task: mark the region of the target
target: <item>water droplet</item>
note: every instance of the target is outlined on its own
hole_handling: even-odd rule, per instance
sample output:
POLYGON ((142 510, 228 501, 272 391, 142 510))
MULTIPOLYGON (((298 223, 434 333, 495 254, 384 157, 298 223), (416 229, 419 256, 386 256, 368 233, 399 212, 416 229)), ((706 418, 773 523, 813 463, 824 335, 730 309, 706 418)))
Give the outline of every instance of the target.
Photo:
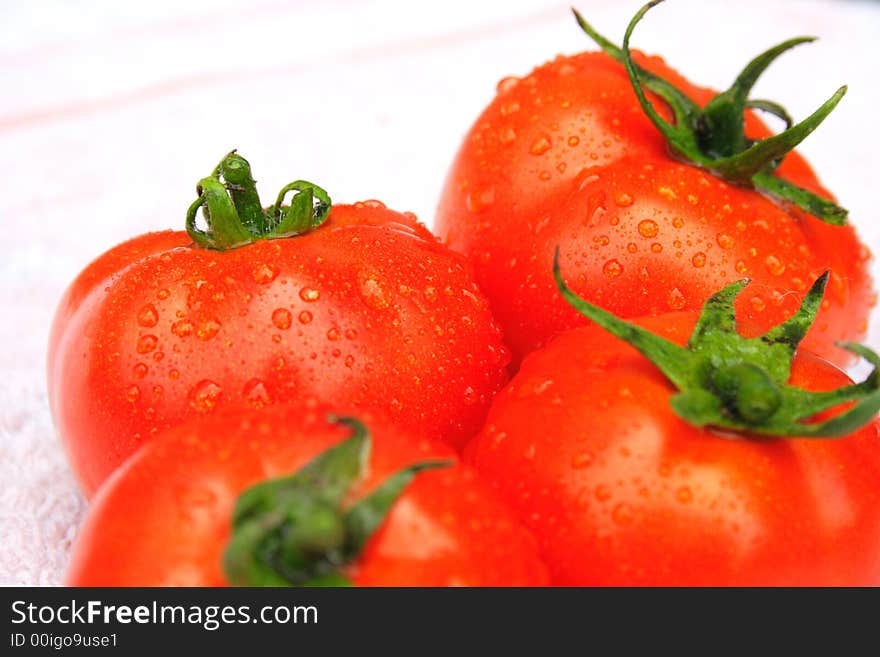
POLYGON ((501 79, 497 84, 496 89, 499 94, 507 93, 511 91, 518 86, 521 80, 518 77, 510 76, 501 79))
POLYGON ((766 307, 766 303, 760 296, 755 296, 750 299, 750 304, 753 310, 758 313, 762 312, 766 307))
POLYGON ((217 320, 209 319, 201 323, 196 333, 198 338, 204 341, 210 340, 219 332, 221 325, 217 320))
POLYGON ((724 249, 728 249, 732 247, 735 241, 732 236, 724 233, 720 233, 716 236, 716 240, 719 246, 724 249))
POLYGON ((179 378, 180 374, 179 370, 175 369, 171 369, 168 373, 168 377, 172 380, 176 380, 179 378))
POLYGON ((284 330, 288 329, 292 323, 292 314, 285 308, 278 308, 273 311, 271 318, 273 324, 276 328, 284 330))
POLYGON ((539 174, 539 179, 543 181, 546 181, 551 179, 551 174, 550 172, 546 170, 542 170, 539 174))
POLYGON ((605 502, 609 500, 612 495, 612 491, 608 486, 604 484, 600 484, 595 488, 594 495, 597 501, 601 502, 605 502))
POLYGON ((351 340, 355 340, 357 337, 357 332, 354 328, 350 328, 345 330, 344 334, 346 339, 351 340))
POLYGON ((306 310, 299 312, 298 321, 303 324, 308 324, 312 321, 313 317, 312 313, 306 310))
POLYGON ((661 253, 663 250, 662 244, 654 242, 656 243, 652 243, 650 248, 653 253, 661 253))
POLYGON ((498 136, 499 141, 503 144, 509 144, 515 141, 517 136, 516 131, 510 126, 503 128, 499 131, 498 136))
POLYGON ((631 506, 625 503, 618 503, 612 511, 612 518, 613 522, 619 525, 624 526, 631 524, 634 519, 634 512, 631 506))
POLYGON ((143 327, 151 327, 155 326, 158 320, 158 314, 155 308, 152 304, 145 304, 138 313, 137 318, 138 324, 143 327))
POLYGON ((635 253, 638 251, 638 247, 635 243, 631 242, 627 244, 627 251, 630 253, 635 253))
POLYGON ((479 396, 472 386, 467 386, 464 390, 463 394, 463 398, 466 405, 472 405, 476 404, 479 400, 479 396))
POLYGON ((494 187, 489 187, 484 189, 471 190, 467 195, 465 200, 467 209, 473 213, 479 213, 494 203, 495 193, 494 187))
POLYGON ((623 272, 623 267, 619 261, 615 259, 611 259, 604 263, 603 268, 603 272, 606 276, 615 277, 620 276, 623 272))
POLYGON ((570 136, 567 141, 567 142, 570 147, 574 147, 578 145, 580 140, 579 141, 579 137, 575 135, 576 136, 570 136))
POLYGON ((209 413, 215 408, 222 394, 222 388, 214 382, 209 380, 202 380, 191 389, 188 396, 189 406, 199 413, 209 413))
POLYGON ((308 302, 313 302, 318 300, 320 296, 320 292, 316 289, 311 287, 305 286, 299 291, 299 295, 302 300, 308 302))
POLYGON ((144 378, 147 374, 149 370, 148 366, 145 364, 140 362, 135 364, 133 368, 133 372, 135 377, 140 378, 144 378))
POLYGON ((349 368, 353 367, 355 360, 354 356, 348 354, 344 360, 344 365, 349 368))
POLYGON ((668 200, 676 200, 677 196, 676 192, 671 188, 667 186, 660 186, 657 190, 658 194, 659 194, 668 200))
POLYGON ((536 454, 536 444, 532 443, 528 445, 523 454, 523 457, 528 460, 533 460, 536 454))
POLYGON ((671 290, 667 296, 666 300, 668 307, 672 310, 681 310, 686 304, 686 300, 682 292, 676 287, 671 290))
POLYGON ((615 196, 614 200, 617 205, 621 207, 626 207, 632 205, 634 199, 629 194, 625 193, 620 193, 615 196))
POLYGON ((338 341, 340 338, 340 332, 338 328, 334 326, 327 330, 326 335, 327 339, 331 341, 338 341))
POLYGON ((542 134, 532 142, 529 152, 533 155, 541 155, 547 152, 552 146, 552 142, 550 136, 546 134, 542 134))
POLYGON ((131 403, 135 403, 139 399, 140 395, 140 391, 137 385, 132 385, 127 389, 126 394, 126 399, 131 403))
POLYGON ((242 395, 249 405, 255 408, 262 408, 271 404, 272 400, 267 390, 263 381, 258 378, 253 378, 244 385, 242 391, 242 395))
POLYGON ((376 310, 383 310, 389 307, 393 298, 385 280, 368 274, 359 274, 360 281, 359 290, 363 302, 368 306, 376 310))
POLYGON ((253 280, 259 284, 267 284, 272 282, 277 277, 279 270, 275 267, 266 263, 262 263, 255 267, 252 272, 253 280))
POLYGON ((136 347, 136 351, 141 354, 145 354, 154 350, 158 342, 158 338, 154 335, 149 334, 138 337, 136 347))
POLYGON ((735 270, 740 274, 746 274, 748 270, 746 263, 742 260, 738 260, 735 264, 735 270))
POLYGON ((157 293, 157 298, 161 300, 163 300, 167 299, 170 295, 170 293, 168 289, 160 289, 157 293))
POLYGON ((764 263, 768 271, 774 276, 779 276, 785 271, 786 267, 776 256, 770 255, 765 259, 764 263))
POLYGON ((574 455, 571 460, 571 466, 576 469, 581 469, 590 466, 594 461, 594 457, 593 452, 581 452, 574 455))
POLYGON ((697 252, 692 258, 692 262, 693 266, 697 268, 701 268, 705 265, 706 261, 706 254, 701 252, 697 252))
POLYGON ((676 490, 675 496, 678 502, 685 503, 690 503, 693 498, 693 494, 691 488, 687 486, 682 486, 676 490))
POLYGON ((183 319, 174 323, 171 328, 172 333, 182 338, 191 334, 194 330, 194 326, 189 320, 183 319))
POLYGON ((382 201, 375 199, 369 199, 363 202, 363 206, 374 209, 386 209, 387 207, 382 201))
POLYGON ((641 221, 638 225, 638 231, 644 238, 653 238, 659 233, 659 226, 655 221, 648 219, 641 221))

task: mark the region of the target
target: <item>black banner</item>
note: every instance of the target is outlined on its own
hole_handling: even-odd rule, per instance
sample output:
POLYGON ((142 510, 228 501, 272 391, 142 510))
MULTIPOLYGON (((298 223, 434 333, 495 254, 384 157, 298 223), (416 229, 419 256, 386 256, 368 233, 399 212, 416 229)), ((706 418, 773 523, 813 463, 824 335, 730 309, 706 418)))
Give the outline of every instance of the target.
POLYGON ((836 654, 861 634, 876 640, 877 590, 733 589, 244 589, 121 589, 1 588, 4 625, 0 654, 48 653, 137 654, 197 647, 201 655, 207 650, 263 652, 283 648, 301 655, 306 648, 336 655, 339 647, 361 648, 369 653, 391 650, 416 655, 442 648, 469 655, 476 640, 497 650, 504 648, 546 654, 585 654, 600 646, 628 652, 648 646, 663 650, 724 644, 728 648, 738 644, 762 654, 773 644, 787 649, 806 640, 816 649, 827 636, 836 654))

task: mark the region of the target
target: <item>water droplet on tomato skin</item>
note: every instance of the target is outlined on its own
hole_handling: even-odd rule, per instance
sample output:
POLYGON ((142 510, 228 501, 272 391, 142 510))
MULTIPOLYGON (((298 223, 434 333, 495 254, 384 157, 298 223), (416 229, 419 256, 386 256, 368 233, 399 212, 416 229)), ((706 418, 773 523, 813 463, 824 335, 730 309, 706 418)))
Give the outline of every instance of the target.
POLYGON ((604 263, 603 268, 603 274, 610 277, 619 277, 623 273, 624 269, 619 261, 615 259, 611 259, 604 263))
POLYGON ((243 386, 242 395, 246 402, 251 406, 258 409, 270 405, 272 401, 263 381, 258 378, 252 378, 243 386))
POLYGON ((516 140, 517 136, 516 132, 513 128, 508 126, 499 130, 498 136, 499 142, 505 145, 511 144, 516 140))
POLYGON ((640 221, 637 227, 639 234, 646 238, 651 238, 656 236, 659 231, 659 226, 655 221, 648 219, 640 221))
POLYGON ((552 146, 552 141, 549 135, 543 134, 532 142, 529 151, 532 155, 541 155, 547 152, 552 146))
POLYGON ((693 494, 691 488, 687 486, 682 486, 676 490, 675 496, 677 501, 681 503, 686 504, 691 502, 693 498, 693 494))
POLYGON ((627 207, 633 204, 633 200, 632 196, 626 193, 618 193, 614 198, 615 203, 620 207, 627 207))
POLYGON ((764 263, 769 273, 774 276, 779 276, 783 274, 786 268, 786 267, 776 256, 770 255, 765 259, 764 263))
POLYGON ((158 338, 154 335, 149 334, 138 337, 136 348, 137 353, 142 354, 148 353, 154 350, 158 342, 158 338))
POLYGON ((155 326, 158 321, 158 314, 155 308, 152 304, 146 304, 139 310, 137 317, 137 321, 140 326, 149 328, 155 326))
POLYGON ((273 311, 271 318, 272 324, 277 328, 283 330, 289 329, 292 323, 292 316, 289 310, 285 308, 278 308, 273 311))
POLYGON ((259 284, 268 284, 275 280, 279 272, 277 268, 267 263, 263 263, 256 266, 252 271, 252 277, 255 282, 259 284))
POLYGON ((692 257, 692 265, 696 268, 702 268, 706 263, 707 258, 705 253, 699 252, 692 257))
POLYGON ((199 413, 208 413, 212 411, 220 400, 222 393, 222 388, 216 383, 208 379, 198 382, 190 391, 188 397, 188 401, 191 408, 199 413))
POLYGON ((304 310, 299 313, 298 317, 298 321, 302 324, 308 324, 312 321, 313 317, 312 313, 304 310))
POLYGON ((719 246, 723 249, 727 249, 732 248, 735 242, 734 237, 724 233, 720 233, 716 236, 716 240, 719 246))
POLYGON ((140 395, 140 391, 139 386, 133 385, 127 389, 126 394, 126 399, 131 403, 135 403, 139 399, 140 395))
POLYGON ((143 363, 139 362, 134 365, 133 370, 134 376, 137 378, 144 378, 148 374, 149 370, 148 366, 143 363))
POLYGON ((513 76, 503 77, 497 84, 496 89, 497 93, 500 94, 508 93, 518 86, 521 81, 520 78, 513 76))
POLYGON ((495 199, 495 192, 494 187, 489 187, 484 189, 472 190, 466 195, 465 202, 467 210, 472 213, 477 213, 481 212, 493 204, 495 199))
POLYGON ((195 328, 191 321, 183 319, 172 324, 171 329, 173 334, 181 338, 185 337, 193 333, 195 328))
POLYGON ((600 484, 595 488, 594 492, 594 496, 597 501, 602 502, 607 502, 612 496, 612 492, 609 486, 604 484, 600 484))
POLYGON ((200 324, 196 333, 197 336, 200 340, 207 341, 211 339, 219 332, 221 325, 219 321, 213 319, 209 319, 204 321, 200 324))
POLYGON ((317 301, 320 297, 320 291, 314 288, 306 286, 299 291, 299 295, 302 300, 308 302, 313 302, 317 301))
POLYGON ((680 310, 684 308, 686 304, 686 300, 682 292, 676 287, 671 290, 667 296, 666 300, 668 307, 672 310, 680 310))

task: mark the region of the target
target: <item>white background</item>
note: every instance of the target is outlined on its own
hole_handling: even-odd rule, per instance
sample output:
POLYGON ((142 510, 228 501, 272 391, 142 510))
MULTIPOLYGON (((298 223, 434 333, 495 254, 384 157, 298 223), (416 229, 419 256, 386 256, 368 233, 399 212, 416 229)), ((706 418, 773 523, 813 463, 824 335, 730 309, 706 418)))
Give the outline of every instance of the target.
MULTIPOLYGON (((493 95, 496 81, 507 75, 522 75, 558 54, 593 48, 572 20, 567 4, 529 0, 451 2, 255 1, 222 0, 127 2, 114 1, 0 0, 0 304, 4 310, 0 333, 0 584, 60 584, 70 547, 85 507, 54 434, 45 399, 44 358, 49 324, 62 288, 94 257, 119 241, 148 230, 181 227, 196 184, 230 148, 237 147, 251 162, 265 195, 292 179, 305 178, 326 186, 337 203, 377 198, 396 209, 415 211, 429 226, 445 173, 462 135, 493 95)), ((750 57, 786 38, 809 33, 822 39, 785 55, 760 81, 753 95, 783 102, 797 119, 806 116, 844 82, 851 88, 841 105, 801 149, 847 208, 867 245, 880 254, 880 217, 877 208, 877 128, 880 3, 839 0, 670 0, 642 22, 632 42, 641 49, 659 53, 698 84, 725 87, 750 57)), ((599 30, 618 43, 640 0, 581 0, 575 4, 599 30)), ((880 347, 880 310, 871 325, 870 343, 880 347)))

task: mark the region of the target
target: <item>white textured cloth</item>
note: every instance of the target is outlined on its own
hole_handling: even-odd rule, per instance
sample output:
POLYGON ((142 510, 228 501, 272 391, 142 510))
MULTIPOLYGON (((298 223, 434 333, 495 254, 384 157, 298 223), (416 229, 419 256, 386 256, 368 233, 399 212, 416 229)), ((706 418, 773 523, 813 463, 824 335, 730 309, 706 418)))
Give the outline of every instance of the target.
MULTIPOLYGON (((252 161, 264 193, 298 177, 319 181, 341 203, 378 197, 394 209, 415 211, 429 226, 447 168, 464 132, 493 95, 495 83, 504 76, 522 74, 558 54, 593 48, 572 20, 567 4, 532 0, 430 3, 339 0, 325 2, 209 0, 137 3, 5 0, 0 7, 0 185, 1 189, 0 304, 5 309, 0 338, 0 584, 59 584, 86 506, 66 463, 47 410, 44 372, 45 348, 54 308, 65 286, 92 258, 121 240, 149 230, 181 226, 196 183, 233 146, 252 161)), ((867 244, 880 254, 880 222, 875 195, 878 154, 876 65, 880 48, 880 3, 824 0, 742 0, 738 3, 698 0, 671 0, 644 20, 633 41, 640 49, 659 53, 696 83, 724 87, 752 55, 787 38, 810 33, 823 39, 783 57, 758 84, 754 95, 783 102, 797 119, 805 117, 845 81, 851 88, 841 105, 801 149, 842 201, 867 244)), ((604 33, 617 42, 640 1, 580 0, 574 4, 604 33)), ((880 345, 880 310, 872 319, 870 344, 880 345)))

